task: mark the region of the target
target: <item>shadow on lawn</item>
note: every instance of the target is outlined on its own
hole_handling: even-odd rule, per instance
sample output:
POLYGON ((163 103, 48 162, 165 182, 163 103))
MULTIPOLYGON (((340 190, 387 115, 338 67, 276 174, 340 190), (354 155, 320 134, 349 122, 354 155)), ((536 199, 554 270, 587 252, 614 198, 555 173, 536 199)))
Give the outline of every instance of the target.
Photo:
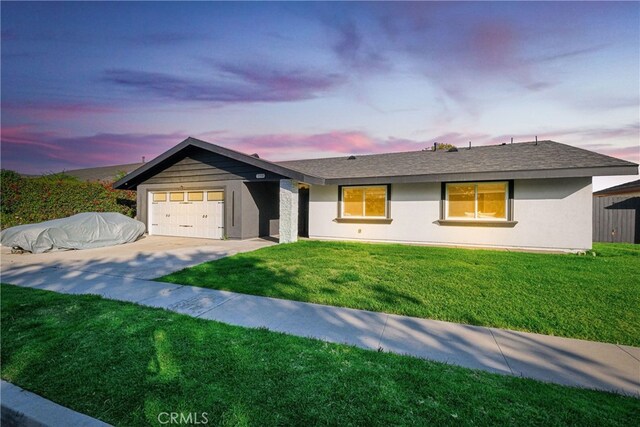
MULTIPOLYGON (((189 315, 246 327, 261 327, 294 335, 307 336, 333 342, 349 344, 368 349, 390 351, 487 371, 533 377, 552 382, 639 394, 640 382, 629 373, 629 362, 640 367, 640 362, 614 344, 594 343, 588 347, 575 345, 578 341, 464 325, 458 325, 425 319, 412 318, 313 304, 303 304, 287 300, 253 296, 139 279, 160 276, 184 267, 225 256, 234 251, 223 249, 215 251, 193 251, 188 255, 163 252, 136 255, 126 260, 114 260, 107 257, 77 261, 55 261, 48 263, 29 263, 27 258, 21 263, 3 271, 2 282, 70 294, 96 294, 106 298, 165 308, 189 315)), ((255 258, 243 257, 242 271, 232 273, 249 278, 254 275, 274 284, 296 285, 297 276, 287 271, 274 271, 263 266, 255 258)), ((403 295, 392 294, 379 287, 376 292, 389 301, 408 298, 403 295)))
MULTIPOLYGON (((157 312, 115 308, 111 302, 97 305, 95 300, 76 300, 73 305, 83 312, 70 313, 68 302, 47 299, 48 306, 37 302, 43 295, 34 295, 33 299, 16 308, 11 317, 2 319, 12 323, 3 329, 3 376, 11 381, 68 407, 118 425, 162 425, 160 415, 167 412, 207 412, 211 421, 242 415, 253 418, 253 422, 261 422, 255 415, 256 406, 273 413, 273 418, 302 415, 285 404, 273 406, 272 396, 282 391, 305 387, 306 377, 298 372, 280 371, 276 378, 269 370, 269 362, 276 360, 281 367, 298 355, 295 345, 275 355, 271 350, 270 337, 264 336, 266 345, 260 345, 261 338, 267 331, 253 330, 246 333, 238 328, 202 327, 203 323, 176 322, 174 318, 159 316, 157 312), (32 319, 46 319, 47 334, 43 334, 32 319), (19 336, 11 333, 15 323, 21 323, 19 336), (244 412, 237 415, 238 408, 244 412)), ((307 375, 313 375, 314 366, 306 366, 307 375)), ((332 353, 331 358, 337 360, 342 356, 332 353)), ((312 421, 315 413, 305 414, 312 421)))

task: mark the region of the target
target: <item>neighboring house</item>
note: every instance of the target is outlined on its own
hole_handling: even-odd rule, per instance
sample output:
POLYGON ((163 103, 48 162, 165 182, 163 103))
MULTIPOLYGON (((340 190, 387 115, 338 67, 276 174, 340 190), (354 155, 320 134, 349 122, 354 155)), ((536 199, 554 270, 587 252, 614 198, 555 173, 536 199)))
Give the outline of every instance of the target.
POLYGON ((299 235, 322 239, 354 240, 573 251, 590 249, 592 242, 592 176, 638 174, 637 164, 551 141, 530 142, 459 149, 455 151, 422 151, 290 161, 275 163, 192 138, 189 138, 115 183, 116 188, 138 190, 138 218, 145 223, 150 234, 243 239, 278 234, 281 242, 295 241, 299 235))
POLYGON ((143 163, 130 164, 118 165, 99 167, 68 170, 63 171, 63 173, 77 178, 82 181, 100 181, 109 182, 113 181, 118 177, 131 172, 145 164, 143 163))
POLYGON ((593 193, 593 237, 595 242, 607 242, 640 243, 640 180, 634 181, 612 187, 593 193))

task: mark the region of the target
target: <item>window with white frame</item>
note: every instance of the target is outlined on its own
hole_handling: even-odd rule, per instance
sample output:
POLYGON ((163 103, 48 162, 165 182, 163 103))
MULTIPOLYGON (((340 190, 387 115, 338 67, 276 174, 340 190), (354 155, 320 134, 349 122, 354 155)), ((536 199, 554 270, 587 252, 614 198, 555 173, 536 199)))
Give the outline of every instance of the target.
POLYGON ((387 218, 387 195, 387 185, 381 186, 347 186, 341 187, 341 211, 340 213, 342 218, 387 218))
POLYGON ((445 218, 455 220, 508 220, 508 195, 509 187, 508 182, 469 182, 467 183, 446 183, 446 192, 445 218))

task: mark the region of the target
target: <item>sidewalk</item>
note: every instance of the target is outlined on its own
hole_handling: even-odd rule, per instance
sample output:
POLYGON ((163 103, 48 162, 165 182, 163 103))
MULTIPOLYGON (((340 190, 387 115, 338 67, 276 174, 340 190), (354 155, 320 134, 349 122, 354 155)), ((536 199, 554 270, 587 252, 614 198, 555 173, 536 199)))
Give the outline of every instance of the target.
POLYGON ((640 348, 460 324, 255 296, 137 279, 133 277, 48 267, 23 266, 8 269, 2 272, 2 282, 70 294, 96 294, 111 299, 133 302, 149 306, 163 308, 191 316, 247 327, 265 327, 271 330, 338 343, 345 343, 368 349, 392 352, 503 374, 521 376, 554 383, 609 391, 640 396, 640 348))

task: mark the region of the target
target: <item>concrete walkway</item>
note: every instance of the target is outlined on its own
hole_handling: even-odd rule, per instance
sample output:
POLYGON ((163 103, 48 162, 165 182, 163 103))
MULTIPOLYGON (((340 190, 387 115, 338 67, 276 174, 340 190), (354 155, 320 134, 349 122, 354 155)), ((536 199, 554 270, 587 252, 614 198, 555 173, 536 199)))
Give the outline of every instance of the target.
POLYGON ((482 327, 284 300, 156 282, 135 278, 135 268, 123 275, 119 269, 109 270, 48 266, 22 265, 4 269, 1 280, 6 283, 70 294, 96 294, 111 299, 133 302, 148 306, 158 307, 195 317, 248 327, 264 327, 289 334, 316 338, 332 342, 349 344, 368 349, 388 351, 502 374, 522 376, 559 384, 604 390, 640 396, 640 348, 482 327))

